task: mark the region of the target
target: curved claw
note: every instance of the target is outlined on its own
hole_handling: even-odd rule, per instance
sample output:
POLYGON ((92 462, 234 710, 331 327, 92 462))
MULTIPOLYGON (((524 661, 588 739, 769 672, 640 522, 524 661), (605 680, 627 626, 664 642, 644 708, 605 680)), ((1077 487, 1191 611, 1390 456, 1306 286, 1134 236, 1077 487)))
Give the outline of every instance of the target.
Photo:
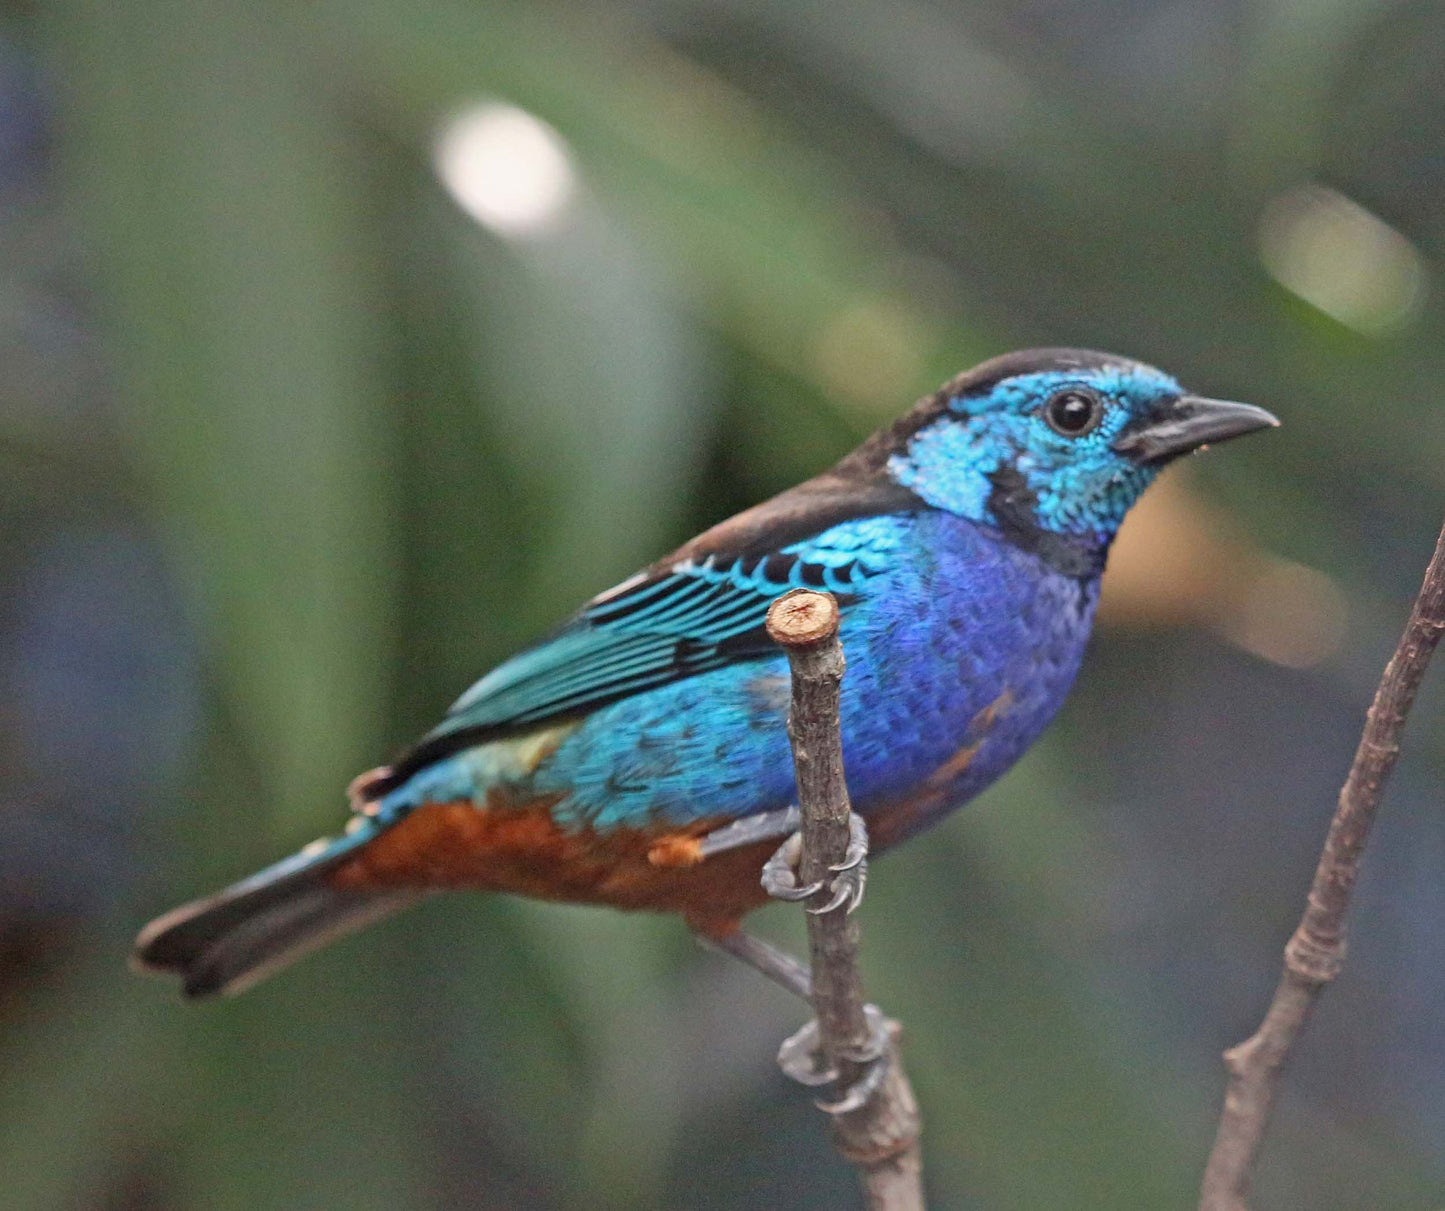
MULTIPOLYGON (((891 1027, 877 1006, 870 1004, 864 1007, 870 1037, 861 1045, 841 1057, 862 1068, 862 1074, 842 1091, 835 1101, 815 1100, 817 1107, 831 1114, 845 1114, 862 1108, 881 1087, 891 1062, 891 1027)), ((820 1048, 818 1023, 812 1019, 784 1042, 778 1053, 778 1062, 785 1074, 799 1083, 813 1087, 835 1082, 839 1076, 837 1068, 827 1062, 820 1048)))
POLYGON ((861 889, 854 885, 862 881, 841 877, 833 879, 829 886, 833 893, 832 898, 823 906, 806 908, 805 911, 811 915, 823 915, 831 912, 847 903, 849 914, 853 911, 861 897, 861 889))
POLYGON ((777 1060, 780 1067, 789 1078, 801 1084, 811 1087, 832 1083, 838 1076, 838 1070, 828 1063, 821 1050, 819 1036, 819 1027, 816 1019, 812 1019, 784 1041, 779 1050, 777 1060))
POLYGON ((766 883, 764 885, 771 897, 789 902, 796 902, 805 901, 823 889, 823 883, 816 882, 801 887, 793 886, 779 886, 766 883))
POLYGON ((846 911, 849 915, 858 908, 863 899, 867 876, 868 839, 865 821, 856 813, 851 813, 849 819, 850 839, 843 861, 828 868, 837 875, 828 885, 833 894, 827 905, 805 910, 815 915, 828 913, 846 905, 846 911))
POLYGON ((834 1102, 815 1099, 814 1105, 819 1109, 833 1115, 846 1114, 864 1107, 881 1087, 887 1075, 890 1062, 888 1056, 882 1056, 868 1063, 861 1078, 848 1087, 843 1096, 834 1102))
POLYGON ((869 852, 869 841, 866 824, 863 818, 855 812, 849 812, 849 842, 842 862, 828 868, 837 874, 854 869, 866 863, 869 852))
POLYGON ((805 900, 822 890, 824 885, 820 881, 800 887, 797 880, 797 869, 801 856, 801 833, 793 833, 764 864, 761 880, 764 889, 774 898, 792 902, 805 900))
POLYGON ((761 883, 772 897, 792 902, 808 899, 826 886, 833 895, 827 904, 806 909, 812 915, 823 915, 844 906, 850 915, 861 904, 866 886, 868 845, 866 824, 861 816, 851 812, 849 819, 849 843, 842 862, 828 867, 835 877, 825 883, 821 881, 799 887, 797 879, 797 870, 801 857, 802 841, 800 832, 792 834, 764 864, 761 883))

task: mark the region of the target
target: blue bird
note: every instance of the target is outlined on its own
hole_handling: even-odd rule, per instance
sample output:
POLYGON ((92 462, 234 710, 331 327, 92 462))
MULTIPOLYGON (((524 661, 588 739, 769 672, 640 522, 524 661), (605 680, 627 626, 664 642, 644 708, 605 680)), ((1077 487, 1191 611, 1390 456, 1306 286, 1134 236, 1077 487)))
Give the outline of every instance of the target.
MULTIPOLYGON (((797 896, 783 845, 797 825, 788 734, 789 668, 763 629, 768 604, 790 588, 811 587, 837 596, 849 671, 842 690, 841 731, 852 799, 874 852, 930 826, 1007 771, 1055 715, 1073 682, 1089 635, 1108 549, 1126 513, 1167 462, 1202 446, 1278 424, 1262 408, 1187 395, 1172 376, 1125 358, 1080 350, 1045 349, 1006 354, 963 373, 820 475, 710 529, 642 572, 594 598, 553 635, 495 668, 460 697, 438 726, 394 762, 353 781, 346 829, 206 899, 183 906, 149 924, 136 941, 140 967, 179 975, 188 996, 236 992, 315 947, 437 890, 462 887, 681 914, 694 932, 804 993, 807 972, 739 929, 740 918, 772 893, 797 896)), ((861 890, 861 863, 837 876, 835 899, 854 903, 861 890)))

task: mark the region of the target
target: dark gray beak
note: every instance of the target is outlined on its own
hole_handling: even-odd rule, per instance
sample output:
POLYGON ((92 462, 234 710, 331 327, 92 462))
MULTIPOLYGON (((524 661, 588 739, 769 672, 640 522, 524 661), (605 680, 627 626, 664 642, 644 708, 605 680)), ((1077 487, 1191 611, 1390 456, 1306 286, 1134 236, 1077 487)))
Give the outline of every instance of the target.
POLYGON ((1279 426, 1277 418, 1264 409, 1248 404, 1184 395, 1150 415, 1128 425, 1113 442, 1113 449, 1143 464, 1161 464, 1210 443, 1221 442, 1259 430, 1279 426))

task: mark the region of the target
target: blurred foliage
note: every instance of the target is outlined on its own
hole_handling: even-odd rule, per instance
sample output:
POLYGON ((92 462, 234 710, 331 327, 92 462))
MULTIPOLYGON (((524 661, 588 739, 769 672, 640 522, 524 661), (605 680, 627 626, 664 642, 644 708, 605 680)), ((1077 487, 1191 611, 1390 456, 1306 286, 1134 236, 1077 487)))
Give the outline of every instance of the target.
MULTIPOLYGON (((0 629, 8 758, 0 775, 1 1169, 12 1208, 847 1207, 856 1197, 811 1108, 771 1067, 798 1008, 659 920, 482 897, 447 897, 331 950, 235 1002, 195 1008, 122 971, 129 935, 147 916, 335 827, 346 780, 410 740, 487 665, 698 527, 812 473, 943 378, 995 351, 1048 342, 1111 348, 1165 366, 1197 389, 1269 405, 1284 430, 1199 462, 1132 556, 1141 603, 1101 638, 1061 723, 1002 787, 877 868, 864 918, 870 992, 906 1024, 936 1207, 1109 1209, 1190 1205, 1221 1089, 1216 1053, 1251 1027, 1269 991, 1366 698, 1424 561, 1445 493, 1438 270, 1445 250, 1445 18, 1440 7, 1354 0, 1299 4, 653 0, 607 4, 59 0, 12 10, 0 32, 0 349, 0 562, 12 587, 0 629), (1339 191, 1403 235, 1436 294, 1376 334, 1351 330, 1272 281, 1259 259, 1260 219, 1276 199, 1313 184, 1339 191), (519 106, 557 131, 575 175, 564 224, 524 237, 479 226, 438 180, 435 139, 451 115, 486 100, 519 106), (1304 624, 1263 576, 1186 609, 1160 604, 1207 545, 1210 584, 1238 570, 1307 566, 1343 605, 1347 639, 1289 670, 1233 647, 1262 608, 1287 632, 1304 624)), ((1307 1037, 1260 1180, 1262 1208, 1426 1207, 1445 1200, 1445 1013, 1439 693, 1426 693, 1362 894, 1352 965, 1307 1037)), ((797 942, 796 913, 768 909, 765 927, 797 942)))

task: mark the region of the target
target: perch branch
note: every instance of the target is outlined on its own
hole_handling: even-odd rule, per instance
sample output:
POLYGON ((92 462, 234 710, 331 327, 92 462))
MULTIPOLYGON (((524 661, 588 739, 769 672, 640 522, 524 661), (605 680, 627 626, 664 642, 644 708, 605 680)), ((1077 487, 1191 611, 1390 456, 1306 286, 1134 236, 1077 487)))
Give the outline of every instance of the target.
MULTIPOLYGON (((849 838, 850 805, 841 750, 839 703, 845 656, 838 638, 839 610, 832 595, 799 589, 775 600, 767 616, 768 635, 786 651, 792 672, 792 698, 788 729, 793 751, 802 824, 802 883, 829 882, 829 868, 843 861, 849 838)), ((833 1116, 835 1141, 843 1157, 858 1168, 869 1211, 923 1211, 918 1107, 897 1052, 897 1030, 892 1024, 886 1075, 876 1092, 858 1109, 833 1116)), ((814 1007, 822 1051, 845 1087, 860 1079, 861 1065, 848 1057, 860 1054, 871 1040, 858 967, 859 928, 846 908, 807 916, 814 1007)), ((827 887, 814 895, 812 907, 819 908, 830 899, 827 887)))
POLYGON ((1398 759, 1400 734, 1432 653, 1445 627, 1445 534, 1442 530, 1402 637, 1381 678, 1325 841, 1302 919, 1285 949, 1282 975, 1272 1001, 1257 1032, 1223 1054, 1229 1078, 1216 1139, 1202 1180, 1200 1211, 1246 1211, 1250 1181, 1279 1082, 1281 1069, 1323 988, 1338 975, 1345 957, 1344 918, 1357 877, 1359 864, 1387 779, 1398 759))

